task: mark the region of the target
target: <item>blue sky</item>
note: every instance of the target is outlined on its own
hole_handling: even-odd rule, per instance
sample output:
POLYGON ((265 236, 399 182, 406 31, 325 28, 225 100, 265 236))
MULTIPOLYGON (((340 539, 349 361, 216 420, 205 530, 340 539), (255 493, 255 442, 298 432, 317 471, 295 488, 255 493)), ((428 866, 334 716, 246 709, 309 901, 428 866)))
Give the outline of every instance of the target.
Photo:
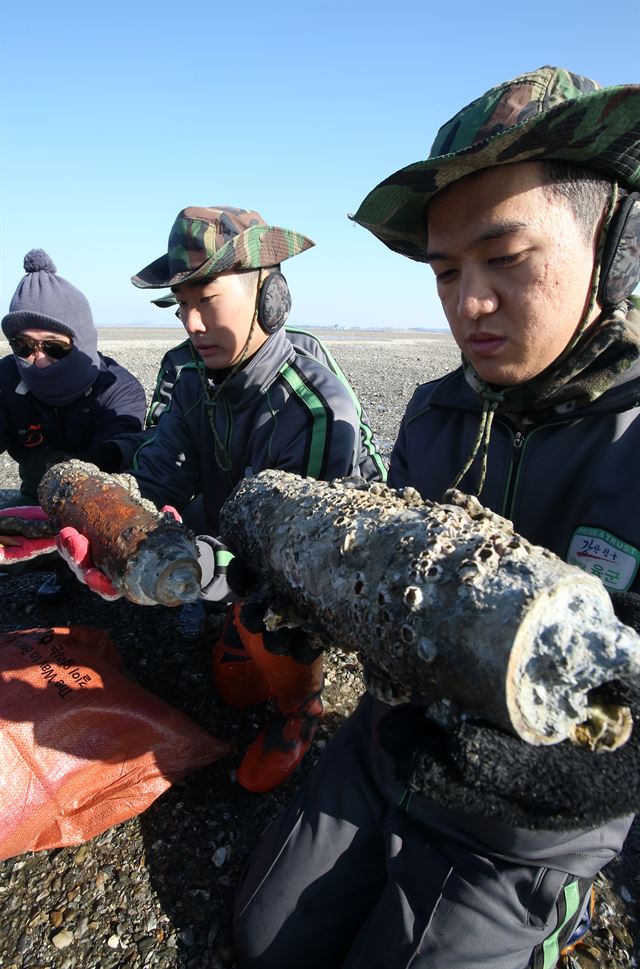
POLYGON ((21 276, 23 255, 33 246, 47 249, 62 275, 88 295, 98 325, 168 323, 172 313, 149 305, 149 293, 133 288, 129 276, 166 251, 167 234, 178 211, 188 205, 228 204, 257 209, 269 222, 305 232, 317 246, 284 265, 294 298, 292 320, 300 325, 445 326, 429 269, 392 253, 346 217, 377 182, 400 167, 426 157, 438 127, 464 105, 495 84, 549 62, 610 84, 640 81, 640 4, 635 0, 503 0, 421 0, 341 0, 205 2, 194 0, 83 0, 0 0, 0 29, 4 37, 0 127, 0 297, 4 311, 21 276))

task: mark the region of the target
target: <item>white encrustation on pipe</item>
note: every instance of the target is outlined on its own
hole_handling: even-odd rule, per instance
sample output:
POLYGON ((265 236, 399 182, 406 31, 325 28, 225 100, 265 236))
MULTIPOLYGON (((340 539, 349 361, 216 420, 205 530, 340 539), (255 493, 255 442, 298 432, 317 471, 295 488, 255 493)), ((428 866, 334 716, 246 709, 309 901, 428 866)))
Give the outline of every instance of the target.
POLYGON ((534 745, 555 744, 567 738, 597 750, 614 749, 629 738, 633 722, 626 706, 602 699, 605 684, 640 678, 640 636, 616 619, 608 593, 600 581, 514 533, 511 523, 481 506, 475 498, 449 491, 443 504, 425 501, 411 488, 399 493, 379 483, 367 484, 351 479, 326 483, 274 470, 241 482, 222 508, 222 539, 258 575, 261 595, 273 606, 267 617, 272 626, 297 624, 314 632, 323 642, 361 653, 371 687, 383 685, 385 700, 419 702, 440 710, 448 704, 463 714, 484 717, 534 745))

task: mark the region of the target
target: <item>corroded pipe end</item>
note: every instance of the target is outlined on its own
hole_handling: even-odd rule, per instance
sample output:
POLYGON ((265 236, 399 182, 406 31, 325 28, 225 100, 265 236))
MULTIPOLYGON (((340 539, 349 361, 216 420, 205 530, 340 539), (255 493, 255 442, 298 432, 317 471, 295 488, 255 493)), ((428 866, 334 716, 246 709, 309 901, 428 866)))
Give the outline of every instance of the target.
POLYGON ((622 703, 600 702, 600 689, 618 681, 625 682, 640 679, 640 636, 616 618, 607 590, 597 578, 578 573, 559 582, 551 593, 537 598, 522 622, 512 650, 507 678, 507 703, 513 727, 521 738, 534 745, 556 744, 567 739, 595 751, 615 750, 629 739, 633 725, 630 711, 622 703))
POLYGON ((201 570, 197 560, 197 552, 195 544, 187 531, 177 523, 173 522, 159 528, 150 534, 141 544, 122 581, 122 586, 126 597, 140 605, 157 604, 172 607, 195 601, 200 597, 201 570))
POLYGON ((165 606, 172 607, 196 601, 200 598, 201 591, 200 580, 200 569, 195 562, 185 561, 174 563, 168 567, 162 575, 157 580, 155 591, 155 597, 158 603, 165 606))
POLYGON ((595 752, 612 751, 624 745, 630 737, 633 729, 633 720, 630 709, 624 706, 613 704, 591 703, 588 709, 588 717, 584 722, 574 726, 570 732, 569 737, 572 743, 585 747, 595 752))

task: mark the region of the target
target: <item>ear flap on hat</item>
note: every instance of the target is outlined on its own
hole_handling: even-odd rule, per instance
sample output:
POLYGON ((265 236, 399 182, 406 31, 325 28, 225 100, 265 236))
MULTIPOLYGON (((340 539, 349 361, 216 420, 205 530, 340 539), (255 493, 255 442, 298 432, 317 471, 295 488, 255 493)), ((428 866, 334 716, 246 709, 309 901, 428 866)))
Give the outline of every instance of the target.
POLYGON ((601 306, 617 305, 629 296, 640 281, 640 192, 631 192, 622 202, 610 225, 602 261, 601 274, 597 298, 601 306))
POLYGON ((265 333, 271 334, 283 326, 289 314, 291 307, 291 295, 285 278, 281 272, 276 271, 269 274, 261 286, 258 305, 258 323, 265 333))

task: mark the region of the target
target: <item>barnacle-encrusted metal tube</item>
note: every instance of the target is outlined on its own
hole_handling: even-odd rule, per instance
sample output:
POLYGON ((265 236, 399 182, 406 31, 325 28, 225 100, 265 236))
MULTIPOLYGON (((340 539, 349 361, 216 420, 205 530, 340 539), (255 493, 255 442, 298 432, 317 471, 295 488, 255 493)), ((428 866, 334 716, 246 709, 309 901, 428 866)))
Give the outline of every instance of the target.
POLYGON ((397 493, 383 485, 340 481, 326 483, 271 470, 241 482, 222 509, 222 539, 259 574, 263 594, 272 602, 269 623, 299 624, 315 632, 324 641, 361 653, 369 688, 393 702, 417 701, 441 712, 449 706, 458 711, 484 717, 512 731, 531 744, 553 744, 568 738, 598 750, 613 749, 628 740, 633 724, 627 707, 603 699, 603 685, 640 677, 640 636, 617 620, 603 583, 514 533, 511 523, 481 506, 477 500, 458 492, 448 492, 445 505, 423 500, 412 488, 397 493))
POLYGON ((52 466, 43 478, 37 491, 40 504, 50 517, 57 531, 71 525, 89 539, 93 561, 109 578, 118 591, 133 602, 142 605, 176 606, 197 600, 200 594, 200 570, 195 543, 186 528, 170 515, 160 513, 152 503, 141 498, 134 478, 129 475, 111 475, 101 472, 93 465, 76 459, 52 466))

